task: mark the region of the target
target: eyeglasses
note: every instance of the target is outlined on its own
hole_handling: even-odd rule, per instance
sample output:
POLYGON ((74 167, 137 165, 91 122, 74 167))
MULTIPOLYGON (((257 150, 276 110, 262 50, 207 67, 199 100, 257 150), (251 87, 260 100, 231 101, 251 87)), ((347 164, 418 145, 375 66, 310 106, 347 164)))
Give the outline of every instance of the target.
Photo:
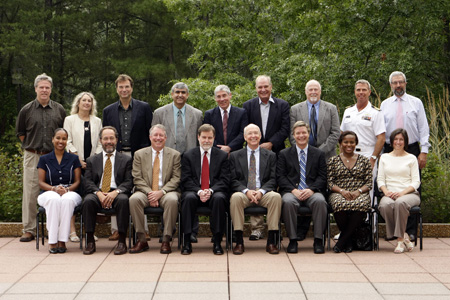
POLYGON ((391 82, 391 84, 396 85, 400 84, 400 85, 405 83, 404 79, 403 81, 395 81, 391 82))

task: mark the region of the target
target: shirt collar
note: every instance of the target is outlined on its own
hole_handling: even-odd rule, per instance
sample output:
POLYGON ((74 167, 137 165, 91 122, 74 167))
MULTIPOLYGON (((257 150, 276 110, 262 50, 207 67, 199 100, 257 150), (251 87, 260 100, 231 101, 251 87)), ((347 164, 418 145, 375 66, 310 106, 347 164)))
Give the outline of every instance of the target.
MULTIPOLYGON (((158 151, 156 150, 152 147, 152 152, 153 156, 157 156, 156 155, 158 151)), ((161 156, 163 153, 164 148, 160 150, 159 153, 161 156)))
MULTIPOLYGON (((35 102, 35 108, 38 108, 39 106, 44 107, 37 99, 36 97, 35 102)), ((53 108, 52 103, 52 102, 50 99, 47 105, 48 107, 53 108)))
MULTIPOLYGON (((129 108, 128 109, 132 108, 133 106, 133 100, 132 98, 129 104, 129 108)), ((119 107, 125 110, 125 108, 123 106, 121 101, 119 99, 119 107)))
MULTIPOLYGON (((103 149, 102 153, 103 151, 103 157, 106 157, 107 159, 107 154, 103 149)), ((116 155, 116 150, 114 150, 114 151, 111 156, 111 157, 115 157, 116 155)))
MULTIPOLYGON (((271 94, 268 102, 270 102, 275 103, 274 98, 273 100, 272 96, 271 94)), ((265 105, 258 96, 260 106, 262 104, 264 104, 265 105)))
POLYGON ((314 104, 312 104, 309 100, 306 100, 306 102, 309 108, 312 108, 313 105, 316 107, 319 107, 320 105, 321 99, 320 99, 314 104))
POLYGON ((227 111, 228 115, 230 113, 231 105, 231 104, 225 109, 226 110, 222 109, 220 106, 219 108, 221 112, 222 116, 223 115, 225 110, 227 111))
POLYGON ((255 150, 252 150, 251 148, 247 146, 246 149, 247 147, 247 153, 250 154, 251 154, 252 151, 255 151, 255 154, 260 152, 260 147, 258 146, 259 147, 255 150))
MULTIPOLYGON (((302 149, 298 147, 297 143, 296 146, 298 156, 300 156, 300 152, 302 149)), ((308 145, 302 150, 306 153, 304 154, 307 155, 308 151, 308 149, 309 145, 308 145)))
MULTIPOLYGON (((202 156, 204 155, 205 150, 200 146, 199 148, 202 156)), ((207 149, 208 155, 211 155, 211 151, 212 149, 211 147, 208 151, 207 149)))
POLYGON ((186 109, 186 105, 185 105, 180 109, 177 108, 173 102, 172 103, 175 114, 176 113, 177 115, 178 111, 182 111, 181 112, 184 117, 186 109))

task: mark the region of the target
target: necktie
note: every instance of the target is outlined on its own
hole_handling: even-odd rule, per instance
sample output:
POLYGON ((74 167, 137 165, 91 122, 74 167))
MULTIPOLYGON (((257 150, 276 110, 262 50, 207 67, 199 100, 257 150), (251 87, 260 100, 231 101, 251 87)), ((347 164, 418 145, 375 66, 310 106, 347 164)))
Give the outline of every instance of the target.
POLYGON ((317 142, 317 127, 316 116, 316 112, 315 105, 312 105, 310 117, 310 122, 311 134, 309 140, 309 144, 313 146, 316 146, 317 142))
POLYGON ((159 190, 159 179, 160 165, 159 152, 157 152, 156 155, 153 166, 152 175, 152 191, 156 191, 159 190))
POLYGON ((398 105, 397 109, 396 122, 396 128, 403 128, 404 126, 403 117, 402 102, 400 98, 397 98, 398 105))
POLYGON ((300 180, 299 189, 304 190, 302 189, 306 189, 306 160, 305 153, 303 149, 301 149, 300 154, 300 180))
POLYGON ((113 155, 109 153, 107 155, 108 157, 105 163, 104 169, 103 178, 101 189, 101 191, 105 193, 109 192, 111 184, 112 168, 112 164, 110 158, 113 155))
POLYGON ((177 116, 176 136, 176 150, 182 153, 186 150, 186 149, 185 128, 183 124, 183 120, 181 111, 179 109, 177 116))
POLYGON ((204 152, 202 167, 201 176, 201 188, 202 190, 209 189, 209 164, 207 156, 207 151, 204 152))
POLYGON ((228 119, 228 115, 227 110, 224 110, 223 121, 223 133, 224 141, 224 145, 227 145, 227 131, 228 119))
POLYGON ((256 163, 255 154, 254 156, 255 151, 253 150, 251 151, 250 162, 248 180, 248 189, 252 190, 256 190, 256 163))

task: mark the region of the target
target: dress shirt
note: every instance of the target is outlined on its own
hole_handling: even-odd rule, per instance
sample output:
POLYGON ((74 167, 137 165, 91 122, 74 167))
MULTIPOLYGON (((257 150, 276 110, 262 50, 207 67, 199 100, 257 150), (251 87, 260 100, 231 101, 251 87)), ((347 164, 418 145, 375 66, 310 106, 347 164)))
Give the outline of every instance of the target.
MULTIPOLYGON (((317 126, 319 126, 318 122, 319 118, 319 112, 320 104, 321 100, 320 99, 317 101, 318 102, 314 104, 316 113, 315 115, 315 119, 317 126)), ((313 104, 307 100, 306 103, 307 103, 308 111, 308 119, 309 119, 311 115, 311 111, 313 104)))
MULTIPOLYGON (((404 128, 408 134, 410 145, 419 141, 421 148, 421 152, 428 153, 428 149, 430 146, 428 139, 429 139, 429 128, 423 104, 421 100, 406 93, 400 97, 402 104, 402 109, 404 116, 404 128)), ((383 113, 386 126, 386 143, 390 144, 390 135, 396 128, 396 116, 398 104, 397 96, 395 95, 383 101, 380 108, 383 113)))
POLYGON ((224 111, 226 110, 228 115, 228 118, 230 118, 230 114, 231 106, 230 104, 227 109, 225 109, 225 110, 220 107, 219 108, 221 113, 222 121, 223 123, 224 111))
MULTIPOLYGON (((203 163, 203 159, 205 150, 201 147, 199 147, 200 151, 200 161, 201 163, 200 170, 202 170, 203 163)), ((211 163, 210 156, 211 158, 211 149, 213 148, 211 148, 205 152, 207 152, 207 156, 209 167, 211 163)), ((208 189, 212 192, 211 193, 212 195, 213 191, 212 189, 208 189)), ((199 195, 202 190, 199 190, 198 193, 199 195)), ((201 183, 201 175, 200 177, 200 185, 201 183)))
POLYGON ((127 109, 124 108, 121 101, 119 101, 119 113, 120 127, 122 139, 122 147, 131 147, 131 139, 130 141, 132 122, 132 114, 133 104, 132 106, 133 101, 130 101, 129 106, 127 109))
MULTIPOLYGON (((116 151, 115 149, 110 158, 112 166, 111 173, 111 184, 110 188, 112 189, 116 189, 117 187, 117 185, 115 181, 114 171, 115 165, 115 159, 116 151)), ((103 170, 108 157, 106 152, 104 150, 103 153, 103 170)), ((102 178, 99 184, 99 186, 100 190, 101 190, 103 178, 103 174, 102 173, 102 178)))
POLYGON ((178 109, 172 102, 173 107, 174 117, 174 127, 176 130, 177 126, 178 111, 181 111, 181 115, 183 120, 183 125, 185 128, 185 119, 186 105, 185 105, 180 109, 178 109))
MULTIPOLYGON (((262 189, 261 190, 260 171, 260 147, 259 147, 255 150, 253 150, 249 147, 247 147, 248 171, 249 169, 250 171, 250 162, 251 152, 254 151, 255 151, 254 155, 255 155, 256 177, 256 188, 257 192, 259 190, 262 194, 263 196, 266 192, 266 190, 262 189)), ((249 189, 247 188, 243 190, 242 193, 246 194, 246 193, 249 189)))
MULTIPOLYGON (((299 166, 300 167, 301 152, 299 151, 303 150, 305 154, 305 180, 306 178, 306 173, 307 157, 309 144, 303 149, 301 149, 296 143, 296 148, 298 156, 298 160, 299 166)), ((310 188, 308 186, 305 181, 306 188, 310 188)), ((300 183, 300 178, 301 174, 299 174, 299 181, 300 183)), ((301 173, 301 170, 300 171, 301 173)))
MULTIPOLYGON (((160 152, 159 150, 159 156, 160 164, 159 173, 158 186, 160 190, 162 186, 163 187, 164 184, 163 183, 162 170, 163 172, 163 150, 164 150, 163 148, 160 152)), ((153 168, 154 163, 157 153, 157 152, 152 146, 152 170, 153 168)))
POLYGON ((269 115, 270 111, 270 102, 275 103, 275 102, 272 97, 271 95, 267 104, 265 104, 259 98, 260 110, 262 125, 262 132, 263 136, 265 136, 268 120, 269 115))

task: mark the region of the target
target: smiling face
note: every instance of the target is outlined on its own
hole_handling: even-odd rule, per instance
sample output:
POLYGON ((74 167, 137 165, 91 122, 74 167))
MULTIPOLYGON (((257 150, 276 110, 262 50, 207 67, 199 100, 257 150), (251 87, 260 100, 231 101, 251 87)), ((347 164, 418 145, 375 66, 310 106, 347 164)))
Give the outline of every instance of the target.
POLYGON ((225 110, 229 107, 231 98, 232 97, 231 93, 227 93, 226 91, 218 91, 215 95, 215 101, 217 102, 218 106, 224 110, 225 110))
POLYGON ((403 135, 400 133, 394 137, 393 144, 393 149, 396 150, 404 150, 404 147, 405 143, 403 135))
POLYGON ((160 151, 164 148, 165 144, 167 138, 166 133, 163 129, 156 127, 154 127, 150 135, 151 146, 152 146, 154 150, 159 151, 160 151))
POLYGON ((397 97, 401 97, 406 91, 406 86, 407 84, 405 79, 402 75, 398 75, 392 77, 390 85, 393 92, 397 97))
POLYGON ((320 99, 321 93, 321 88, 317 83, 311 82, 305 87, 305 93, 308 101, 313 104, 317 103, 320 99))
POLYGON ((117 143, 117 139, 115 135, 115 132, 111 129, 105 129, 102 131, 101 142, 103 150, 107 153, 112 153, 115 151, 117 143))
POLYGON ((269 100, 271 95, 272 87, 272 86, 268 79, 264 77, 260 77, 256 82, 256 87, 257 93, 262 102, 267 103, 269 100))
POLYGON ((121 101, 127 101, 131 100, 131 97, 133 90, 131 83, 129 80, 123 80, 125 81, 121 81, 117 82, 116 88, 117 94, 118 94, 121 101))
POLYGON ((357 144, 355 135, 350 134, 346 134, 348 135, 344 136, 340 145, 341 151, 345 154, 351 155, 353 154, 357 144))
POLYGON ((255 150, 258 148, 261 138, 261 133, 259 127, 255 125, 248 125, 244 130, 244 138, 247 143, 247 145, 250 149, 255 150))
POLYGON ((93 103, 92 99, 89 95, 85 94, 80 100, 78 105, 79 111, 86 111, 89 113, 91 112, 93 103))
POLYGON ((53 137, 52 140, 53 145, 55 150, 64 151, 65 147, 66 148, 68 137, 67 133, 63 130, 58 130, 53 137))
POLYGON ((47 104, 50 99, 50 97, 52 90, 52 84, 47 80, 42 80, 38 82, 36 88, 35 86, 36 97, 38 101, 42 104, 47 104))
POLYGON ((200 146, 203 150, 203 151, 207 151, 213 146, 214 142, 214 135, 213 131, 202 131, 198 137, 198 139, 200 146))
POLYGON ((298 147, 302 149, 303 149, 308 145, 309 137, 308 129, 304 126, 298 126, 300 127, 296 127, 293 133, 294 138, 298 147))
POLYGON ((177 108, 181 109, 185 104, 186 103, 189 96, 187 89, 181 89, 175 88, 173 92, 171 92, 171 96, 173 100, 173 102, 177 108))
POLYGON ((371 92, 367 84, 362 83, 358 83, 355 88, 355 95, 357 99, 357 102, 363 105, 367 104, 369 100, 369 95, 370 97, 371 92))

